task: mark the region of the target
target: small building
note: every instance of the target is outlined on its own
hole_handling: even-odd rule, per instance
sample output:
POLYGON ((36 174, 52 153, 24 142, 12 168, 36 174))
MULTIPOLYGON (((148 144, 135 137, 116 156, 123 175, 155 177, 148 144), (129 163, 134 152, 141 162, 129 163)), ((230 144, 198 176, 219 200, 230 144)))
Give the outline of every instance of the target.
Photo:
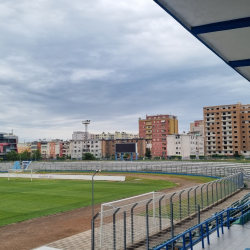
POLYGON ((190 159, 190 155, 195 155, 198 159, 198 156, 204 155, 204 137, 199 135, 187 134, 181 134, 183 135, 177 134, 173 134, 175 135, 168 135, 167 138, 167 152, 168 156, 182 156, 182 159, 190 159))
POLYGON ((87 152, 92 154, 97 158, 101 158, 102 154, 102 144, 100 140, 86 140, 88 141, 82 140, 72 140, 70 143, 71 154, 71 158, 74 159, 82 159, 83 155, 87 152))

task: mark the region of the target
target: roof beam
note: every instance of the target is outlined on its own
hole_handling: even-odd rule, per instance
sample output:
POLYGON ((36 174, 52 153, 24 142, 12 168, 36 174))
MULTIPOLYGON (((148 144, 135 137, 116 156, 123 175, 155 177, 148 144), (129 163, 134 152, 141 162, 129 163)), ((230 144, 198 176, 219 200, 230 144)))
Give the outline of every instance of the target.
POLYGON ((243 67, 250 66, 250 59, 246 59, 244 60, 230 61, 229 60, 229 65, 234 68, 239 67, 243 67))
POLYGON ((226 21, 215 23, 208 24, 199 26, 192 27, 191 32, 192 33, 195 35, 207 33, 222 31, 234 29, 236 29, 250 27, 250 17, 246 17, 248 18, 235 19, 235 20, 226 21))

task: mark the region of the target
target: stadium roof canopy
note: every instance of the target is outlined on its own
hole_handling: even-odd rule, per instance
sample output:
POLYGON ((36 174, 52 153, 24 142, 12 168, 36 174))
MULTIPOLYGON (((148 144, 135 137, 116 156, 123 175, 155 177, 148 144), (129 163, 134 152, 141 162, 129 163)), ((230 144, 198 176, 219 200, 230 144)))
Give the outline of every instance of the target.
POLYGON ((250 0, 153 0, 193 35, 235 70, 249 81, 250 81, 250 0))

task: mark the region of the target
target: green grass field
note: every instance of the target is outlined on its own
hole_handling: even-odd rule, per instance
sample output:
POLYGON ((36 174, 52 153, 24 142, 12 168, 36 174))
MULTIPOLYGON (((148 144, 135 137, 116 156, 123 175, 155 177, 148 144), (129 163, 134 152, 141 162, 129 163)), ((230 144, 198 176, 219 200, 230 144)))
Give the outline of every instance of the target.
MULTIPOLYGON (((31 183, 29 179, 12 179, 9 181, 6 179, 0 178, 0 226, 29 219, 65 211, 91 205, 92 204, 91 195, 91 181, 65 180, 40 180, 35 179, 31 183)), ((126 182, 112 182, 94 181, 95 199, 96 204, 119 199, 144 193, 159 190, 176 186, 177 185, 169 181, 146 179, 142 179, 137 181, 132 177, 128 177, 126 182)))
MULTIPOLYGON (((29 179, 19 179, 13 178, 9 181, 5 178, 0 178, 0 226, 25 220, 48 215, 87 206, 92 205, 91 194, 91 181, 67 180, 48 180, 34 179, 32 183, 29 179)), ((176 186, 176 184, 172 182, 164 180, 147 179, 147 174, 145 174, 145 178, 140 178, 132 176, 127 176, 125 182, 94 181, 95 199, 95 204, 111 201, 153 191, 156 191, 169 188, 176 186)), ((188 180, 201 183, 210 181, 214 179, 203 177, 181 176, 170 175, 174 177, 179 177, 188 180)))

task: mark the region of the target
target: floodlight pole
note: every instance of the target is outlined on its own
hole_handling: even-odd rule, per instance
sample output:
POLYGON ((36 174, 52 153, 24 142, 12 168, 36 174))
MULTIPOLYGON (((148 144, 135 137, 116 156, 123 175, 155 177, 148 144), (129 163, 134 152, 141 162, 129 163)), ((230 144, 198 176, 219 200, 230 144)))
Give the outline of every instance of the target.
POLYGON ((99 171, 100 173, 100 170, 96 170, 92 177, 92 220, 94 217, 94 177, 99 171))

